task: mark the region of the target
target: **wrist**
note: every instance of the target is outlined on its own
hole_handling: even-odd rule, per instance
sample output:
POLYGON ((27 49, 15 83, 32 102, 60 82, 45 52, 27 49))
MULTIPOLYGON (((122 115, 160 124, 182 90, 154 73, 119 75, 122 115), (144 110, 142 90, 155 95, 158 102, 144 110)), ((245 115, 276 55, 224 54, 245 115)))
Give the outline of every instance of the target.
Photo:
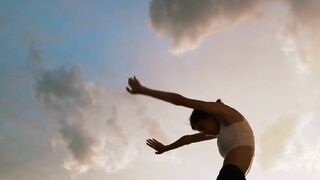
POLYGON ((143 86, 139 87, 138 93, 141 94, 146 95, 147 93, 147 88, 143 86))
POLYGON ((164 152, 168 151, 172 149, 173 149, 171 145, 165 145, 164 152))

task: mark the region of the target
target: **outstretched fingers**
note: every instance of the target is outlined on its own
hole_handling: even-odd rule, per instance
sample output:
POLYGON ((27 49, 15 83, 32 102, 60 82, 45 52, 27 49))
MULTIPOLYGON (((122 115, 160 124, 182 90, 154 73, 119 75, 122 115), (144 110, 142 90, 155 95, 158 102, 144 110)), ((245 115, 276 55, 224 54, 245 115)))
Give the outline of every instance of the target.
POLYGON ((147 140, 146 144, 150 147, 156 150, 157 151, 159 151, 155 153, 158 154, 163 150, 163 146, 165 146, 156 140, 154 139, 147 139, 146 142, 147 140))
POLYGON ((151 140, 147 140, 146 144, 152 148, 155 149, 155 147, 152 141, 151 140))
POLYGON ((159 149, 157 147, 157 143, 152 139, 148 139, 146 144, 154 149, 158 150, 156 149, 159 149))

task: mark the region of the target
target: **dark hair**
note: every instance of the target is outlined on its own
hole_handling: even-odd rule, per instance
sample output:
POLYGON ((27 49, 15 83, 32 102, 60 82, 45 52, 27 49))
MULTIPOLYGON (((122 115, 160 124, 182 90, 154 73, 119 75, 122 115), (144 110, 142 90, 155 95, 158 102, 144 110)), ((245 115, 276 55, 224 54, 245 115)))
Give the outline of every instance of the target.
MULTIPOLYGON (((195 109, 194 109, 190 116, 190 124, 192 129, 194 130, 196 124, 201 120, 209 117, 212 116, 210 113, 203 111, 195 109)), ((219 103, 222 103, 221 99, 219 99, 215 102, 219 103)))
POLYGON ((210 114, 206 112, 195 109, 194 109, 189 119, 190 119, 190 124, 192 129, 194 130, 195 128, 195 126, 199 121, 208 117, 210 117, 210 114))

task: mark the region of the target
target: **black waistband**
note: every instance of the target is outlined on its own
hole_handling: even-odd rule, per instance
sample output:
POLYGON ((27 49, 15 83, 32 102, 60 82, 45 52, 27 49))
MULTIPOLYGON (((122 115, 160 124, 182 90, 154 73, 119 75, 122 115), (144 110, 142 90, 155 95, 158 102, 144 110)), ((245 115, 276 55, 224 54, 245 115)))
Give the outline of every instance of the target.
POLYGON ((225 164, 220 171, 219 176, 218 174, 217 180, 245 180, 245 175, 239 167, 235 165, 231 164, 225 164))

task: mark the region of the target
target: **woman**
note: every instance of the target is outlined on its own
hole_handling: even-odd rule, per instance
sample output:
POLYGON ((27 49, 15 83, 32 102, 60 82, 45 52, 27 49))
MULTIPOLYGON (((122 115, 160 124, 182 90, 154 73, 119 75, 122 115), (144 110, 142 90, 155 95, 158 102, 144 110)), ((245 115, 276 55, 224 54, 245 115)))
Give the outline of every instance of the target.
POLYGON ((156 150, 156 154, 160 154, 167 151, 189 144, 212 139, 217 138, 217 142, 220 154, 224 159, 223 166, 218 175, 217 180, 245 180, 245 177, 249 171, 253 159, 255 146, 254 141, 254 136, 251 127, 245 118, 236 110, 222 103, 220 99, 215 102, 206 102, 187 98, 175 93, 155 90, 142 86, 135 76, 127 80, 130 87, 126 87, 127 91, 132 94, 139 94, 148 96, 168 102, 178 106, 182 106, 194 109, 190 117, 191 128, 200 132, 195 134, 182 136, 181 138, 169 145, 164 145, 153 138, 146 141, 147 145, 156 150))

